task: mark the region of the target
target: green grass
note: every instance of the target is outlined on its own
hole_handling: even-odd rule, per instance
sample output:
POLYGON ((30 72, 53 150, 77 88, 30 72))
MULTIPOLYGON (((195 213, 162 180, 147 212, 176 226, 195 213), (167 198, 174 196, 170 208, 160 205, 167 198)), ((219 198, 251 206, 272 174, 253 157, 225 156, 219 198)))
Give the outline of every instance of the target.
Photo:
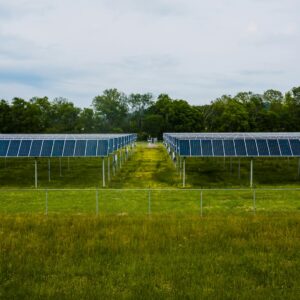
POLYGON ((182 217, 169 216, 149 217, 107 216, 99 218, 90 216, 49 217, 37 216, 0 216, 0 299, 7 299, 299 299, 300 273, 300 214, 284 214, 271 217, 261 216, 215 216, 202 219, 196 216, 182 217))
MULTIPOLYGON (((62 178, 59 173, 59 161, 54 159, 51 163, 52 177, 48 183, 47 160, 39 158, 39 190, 34 189, 34 165, 31 159, 12 159, 0 162, 0 299, 257 299, 300 299, 300 190, 256 190, 255 211, 252 190, 212 190, 212 188, 249 187, 249 160, 241 160, 241 179, 237 175, 237 161, 233 161, 231 169, 228 160, 225 166, 223 160, 201 159, 187 159, 187 187, 192 188, 206 188, 202 193, 202 218, 201 213, 200 190, 181 189, 182 183, 173 163, 162 146, 148 148, 146 144, 141 143, 130 158, 109 182, 109 188, 101 189, 102 177, 101 159, 70 159, 70 169, 67 159, 63 160, 62 178), (67 188, 71 190, 52 190, 67 188)), ((298 187, 297 162, 293 160, 255 160, 255 187, 298 187)))

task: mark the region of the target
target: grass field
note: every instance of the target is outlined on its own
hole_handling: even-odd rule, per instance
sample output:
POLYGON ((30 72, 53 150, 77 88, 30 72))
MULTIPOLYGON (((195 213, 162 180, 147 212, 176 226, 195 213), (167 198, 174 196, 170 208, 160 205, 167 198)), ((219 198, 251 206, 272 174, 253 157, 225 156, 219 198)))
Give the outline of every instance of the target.
MULTIPOLYGON (((249 162, 245 159, 241 165, 241 179, 237 175, 237 162, 221 161, 187 159, 187 185, 191 188, 208 188, 202 192, 202 210, 200 190, 181 189, 181 181, 175 168, 162 146, 148 148, 145 144, 139 144, 134 154, 111 181, 108 189, 101 189, 101 159, 71 159, 69 169, 67 160, 63 160, 62 178, 57 160, 51 162, 52 180, 48 183, 47 160, 39 160, 39 189, 34 191, 34 170, 33 161, 28 159, 0 161, 0 299, 300 299, 300 190, 288 190, 276 191, 256 190, 254 203, 253 190, 208 190, 215 187, 233 187, 244 188, 248 186, 249 162), (81 190, 50 190, 54 188, 76 188, 81 190)), ((255 185, 260 188, 273 187, 298 188, 297 161, 267 160, 255 162, 255 185)))
POLYGON ((108 216, 100 218, 79 216, 58 217, 2 216, 0 220, 0 299, 198 299, 299 299, 300 274, 300 217, 297 213, 288 215, 245 217, 237 216, 231 217, 225 216, 202 218, 192 216, 179 218, 169 216, 149 217, 108 216))

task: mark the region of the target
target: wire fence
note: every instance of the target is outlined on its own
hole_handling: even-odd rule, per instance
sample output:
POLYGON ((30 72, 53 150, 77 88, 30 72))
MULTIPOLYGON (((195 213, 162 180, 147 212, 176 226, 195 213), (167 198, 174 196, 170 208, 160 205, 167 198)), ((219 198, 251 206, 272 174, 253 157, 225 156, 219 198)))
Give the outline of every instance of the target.
POLYGON ((94 214, 98 215, 105 214, 167 214, 171 213, 182 214, 197 214, 201 216, 220 213, 237 214, 249 214, 283 212, 300 212, 300 188, 280 189, 176 189, 154 189, 150 188, 148 189, 31 189, 0 189, 0 213, 40 213, 45 214, 60 213, 83 214, 94 214))

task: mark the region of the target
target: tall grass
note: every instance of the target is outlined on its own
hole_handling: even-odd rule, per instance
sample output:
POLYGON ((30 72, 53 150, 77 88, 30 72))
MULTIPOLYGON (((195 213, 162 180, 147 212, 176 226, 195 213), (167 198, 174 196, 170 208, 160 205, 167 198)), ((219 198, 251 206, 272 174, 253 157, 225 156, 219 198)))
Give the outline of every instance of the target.
POLYGON ((202 218, 196 216, 180 217, 166 215, 157 217, 121 216, 104 216, 99 218, 90 216, 56 216, 50 217, 21 215, 16 217, 0 215, 0 299, 177 299, 299 299, 300 273, 300 216, 296 214, 282 214, 271 218, 264 216, 218 216, 202 218))

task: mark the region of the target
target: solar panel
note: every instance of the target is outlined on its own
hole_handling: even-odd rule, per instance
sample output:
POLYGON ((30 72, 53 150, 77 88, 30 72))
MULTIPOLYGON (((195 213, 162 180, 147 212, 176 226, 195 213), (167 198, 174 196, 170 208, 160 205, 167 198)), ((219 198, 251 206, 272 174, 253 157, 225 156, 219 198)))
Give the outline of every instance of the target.
POLYGON ((190 141, 191 149, 191 155, 194 156, 201 156, 202 153, 201 148, 201 144, 199 140, 192 140, 190 141))
POLYGON ((189 140, 180 140, 179 144, 180 154, 182 156, 190 156, 190 153, 189 140))
POLYGON ((66 140, 65 143, 63 154, 64 157, 72 157, 74 155, 75 143, 76 143, 75 140, 66 140))
POLYGON ((202 140, 201 142, 202 146, 202 150, 203 156, 213 156, 212 143, 212 141, 210 140, 202 140))
POLYGON ((300 156, 300 141, 295 139, 291 139, 290 142, 292 152, 294 156, 300 156))
POLYGON ((282 156, 292 156, 292 153, 289 142, 287 139, 282 139, 278 140, 280 148, 280 149, 282 156))
POLYGON ((269 149, 267 143, 267 142, 268 141, 259 139, 257 140, 256 140, 258 151, 258 152, 260 156, 267 156, 271 155, 269 153, 269 149))
POLYGON ((213 150, 214 156, 224 156, 223 141, 221 140, 214 140, 212 141, 213 145, 213 150))
POLYGON ((19 149, 21 142, 20 140, 12 140, 9 146, 9 148, 7 154, 8 157, 17 157, 18 155, 19 149))
POLYGON ((136 134, 0 134, 0 157, 71 157, 75 156, 82 157, 92 157, 99 156, 101 157, 109 155, 111 153, 136 141, 137 137, 136 134))
POLYGON ((0 140, 0 155, 1 157, 5 157, 6 156, 10 141, 8 140, 0 140))
POLYGON ((96 154, 97 148, 97 140, 89 140, 88 142, 87 140, 86 155, 87 156, 91 156, 89 157, 96 156, 97 152, 96 154))
POLYGON ((32 142, 30 151, 29 156, 33 157, 37 157, 40 156, 42 144, 44 142, 41 140, 36 140, 32 141, 32 142))
POLYGON ((30 140, 23 140, 21 143, 21 145, 19 151, 19 156, 21 157, 25 157, 29 155, 29 152, 31 147, 32 141, 30 140))
POLYGON ((108 152, 108 141, 104 140, 98 140, 97 149, 97 156, 106 156, 108 152))
POLYGON ((258 152, 256 144, 256 141, 251 139, 246 139, 245 142, 247 150, 248 156, 258 156, 258 152))
MULTIPOLYGON (((43 142, 41 141, 40 140, 42 149, 40 150, 39 150, 41 154, 42 157, 49 157, 51 156, 54 143, 54 141, 52 140, 44 140, 43 142)), ((39 149, 41 148, 37 148, 37 152, 38 150, 39 149)), ((37 141, 33 141, 33 143, 35 142, 37 141)), ((36 156, 38 156, 37 154, 36 156)))
POLYGON ((224 147, 225 155, 228 156, 235 156, 235 148, 233 140, 224 140, 224 147))
POLYGON ((245 143, 245 141, 241 139, 236 139, 238 140, 234 140, 235 147, 237 156, 247 156, 246 148, 245 143))
POLYGON ((270 154, 270 156, 280 156, 280 151, 279 147, 278 142, 277 140, 272 140, 268 139, 267 141, 268 143, 270 154))
POLYGON ((76 143, 74 156, 80 157, 81 156, 85 156, 86 142, 86 140, 78 140, 76 143))

